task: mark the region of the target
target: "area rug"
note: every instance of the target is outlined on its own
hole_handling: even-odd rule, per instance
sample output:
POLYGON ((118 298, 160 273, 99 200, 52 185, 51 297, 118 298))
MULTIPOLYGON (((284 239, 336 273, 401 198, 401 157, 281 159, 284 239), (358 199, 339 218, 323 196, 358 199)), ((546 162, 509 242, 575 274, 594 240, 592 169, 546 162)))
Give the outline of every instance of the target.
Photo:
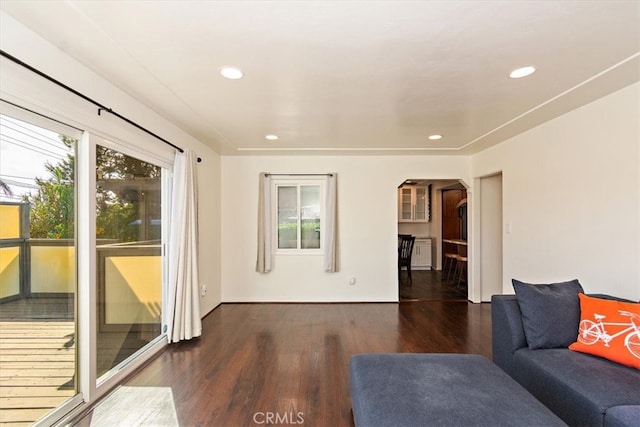
POLYGON ((175 409, 172 391, 169 387, 141 387, 121 386, 96 406, 92 413, 90 426, 101 427, 126 426, 130 427, 139 426, 175 427, 179 426, 175 409))

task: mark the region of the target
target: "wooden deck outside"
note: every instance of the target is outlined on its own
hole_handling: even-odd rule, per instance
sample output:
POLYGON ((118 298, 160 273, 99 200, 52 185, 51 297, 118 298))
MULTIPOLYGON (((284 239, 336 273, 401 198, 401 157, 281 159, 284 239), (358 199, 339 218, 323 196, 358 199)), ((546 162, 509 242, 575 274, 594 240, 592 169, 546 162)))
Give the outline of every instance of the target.
POLYGON ((23 300, 0 305, 0 426, 28 426, 75 394, 75 356, 74 323, 68 309, 69 305, 66 299, 49 300, 42 299, 36 302, 23 300))
MULTIPOLYGON (((66 297, 44 298, 27 298, 0 304, 0 427, 30 425, 47 413, 75 394, 75 372, 74 307, 73 294, 66 297)), ((133 327, 119 331, 98 331, 97 371, 99 376, 105 373, 144 346, 159 333, 160 325, 155 325, 155 329, 150 332, 145 329, 141 331, 133 327)))
POLYGON ((75 366, 74 323, 66 321, 62 322, 53 321, 0 322, 0 425, 29 425, 75 394, 74 378, 75 366))

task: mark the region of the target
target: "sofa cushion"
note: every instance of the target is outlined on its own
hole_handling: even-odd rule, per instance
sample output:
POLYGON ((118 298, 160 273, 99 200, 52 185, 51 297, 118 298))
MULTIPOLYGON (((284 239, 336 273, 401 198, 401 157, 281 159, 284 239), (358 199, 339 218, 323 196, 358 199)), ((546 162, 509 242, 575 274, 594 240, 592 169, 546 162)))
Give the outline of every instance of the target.
POLYGON ((571 425, 603 425, 606 409, 620 405, 640 405, 640 371, 604 359, 565 349, 556 349, 530 350, 525 348, 515 352, 514 357, 519 367, 518 381, 531 393, 567 423, 571 425))
POLYGON ((567 347, 576 340, 580 316, 580 308, 578 296, 584 290, 577 279, 566 282, 546 284, 528 284, 513 278, 512 282, 521 311, 524 330, 529 349, 567 347))
POLYGON ((577 341, 570 345, 569 349, 599 356, 640 370, 640 304, 615 301, 605 299, 593 298, 580 293, 581 317, 577 341))

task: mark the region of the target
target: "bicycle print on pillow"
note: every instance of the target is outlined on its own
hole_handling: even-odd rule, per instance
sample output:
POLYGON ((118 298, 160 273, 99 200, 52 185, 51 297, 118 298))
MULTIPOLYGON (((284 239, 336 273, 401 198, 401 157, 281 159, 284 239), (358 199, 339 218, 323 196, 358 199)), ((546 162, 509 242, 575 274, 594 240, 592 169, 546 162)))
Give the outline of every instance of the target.
POLYGON ((581 310, 581 319, 577 336, 577 341, 568 347, 572 350, 582 352, 606 358, 612 361, 640 369, 640 304, 594 298, 579 294, 581 310))

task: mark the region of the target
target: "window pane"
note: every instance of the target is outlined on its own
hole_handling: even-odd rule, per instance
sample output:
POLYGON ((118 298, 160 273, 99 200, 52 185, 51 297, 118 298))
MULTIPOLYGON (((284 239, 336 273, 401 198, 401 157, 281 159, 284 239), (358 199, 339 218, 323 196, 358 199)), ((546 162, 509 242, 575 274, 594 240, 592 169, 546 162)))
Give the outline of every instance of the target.
POLYGON ((161 168, 108 148, 96 146, 97 188, 96 192, 97 202, 96 232, 97 236, 98 290, 97 373, 101 376, 125 360, 160 335, 161 331, 162 280, 161 237, 161 168))
POLYGON ((297 187, 293 186, 279 186, 277 195, 278 223, 278 249, 297 249, 297 233, 298 221, 297 198, 297 187))
POLYGON ((301 249, 320 249, 320 186, 315 185, 313 186, 300 186, 301 212, 301 249))
POLYGON ((75 301, 76 290, 75 189, 75 139, 12 117, 0 115, 0 333, 2 340, 0 347, 0 370, 3 378, 0 409, 0 420, 23 425, 31 424, 77 393, 76 372, 75 301))

